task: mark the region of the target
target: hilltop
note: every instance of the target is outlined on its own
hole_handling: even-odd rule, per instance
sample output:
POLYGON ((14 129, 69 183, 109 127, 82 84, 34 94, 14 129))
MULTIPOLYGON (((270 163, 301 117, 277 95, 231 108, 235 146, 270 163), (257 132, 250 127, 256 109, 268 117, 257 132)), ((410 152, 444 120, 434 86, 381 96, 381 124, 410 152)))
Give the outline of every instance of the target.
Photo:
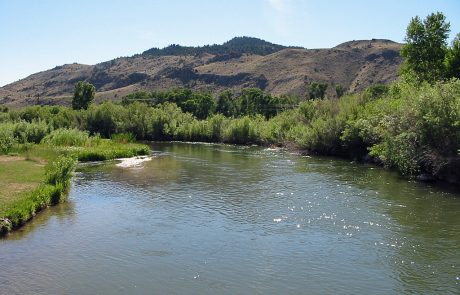
POLYGON ((87 80, 96 86, 98 101, 109 99, 118 100, 123 96, 137 90, 163 90, 178 87, 189 87, 195 90, 219 92, 227 88, 238 90, 247 87, 258 87, 275 95, 292 94, 304 96, 310 82, 322 82, 331 85, 328 90, 329 95, 334 95, 334 85, 340 84, 350 92, 356 92, 376 83, 388 83, 398 78, 398 69, 403 60, 399 55, 401 44, 388 40, 377 39, 352 41, 340 44, 333 48, 311 49, 273 44, 260 39, 247 37, 237 37, 223 44, 194 47, 171 45, 162 49, 152 48, 134 56, 118 58, 94 65, 87 65, 75 63, 58 66, 49 70, 33 74, 23 79, 0 88, 0 103, 13 106, 36 104, 36 96, 40 95, 40 103, 51 104, 69 104, 75 83, 81 80, 87 80))

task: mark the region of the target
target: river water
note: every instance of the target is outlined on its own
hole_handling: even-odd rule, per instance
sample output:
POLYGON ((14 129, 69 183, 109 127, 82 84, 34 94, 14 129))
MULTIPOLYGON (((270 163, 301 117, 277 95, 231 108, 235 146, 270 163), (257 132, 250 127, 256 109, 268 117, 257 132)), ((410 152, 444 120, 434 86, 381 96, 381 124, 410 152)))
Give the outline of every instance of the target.
POLYGON ((152 144, 155 157, 141 168, 119 168, 112 164, 80 166, 75 175, 68 202, 46 210, 21 229, 0 240, 0 294, 460 294, 460 195, 401 179, 395 174, 379 168, 330 158, 304 157, 286 152, 255 147, 173 143, 152 144))

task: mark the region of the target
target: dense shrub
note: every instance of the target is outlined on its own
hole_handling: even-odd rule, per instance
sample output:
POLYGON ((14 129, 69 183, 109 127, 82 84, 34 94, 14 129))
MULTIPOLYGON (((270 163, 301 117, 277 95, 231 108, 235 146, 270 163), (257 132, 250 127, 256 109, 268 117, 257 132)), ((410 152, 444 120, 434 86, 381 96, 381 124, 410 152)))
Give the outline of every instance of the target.
POLYGON ((31 123, 24 121, 19 122, 14 124, 14 135, 16 139, 17 139, 19 143, 39 143, 50 131, 48 124, 44 121, 39 120, 31 123))
POLYGON ((135 102, 126 106, 124 109, 118 109, 117 111, 123 114, 121 120, 117 122, 117 132, 121 132, 130 133, 134 135, 137 139, 141 140, 152 139, 153 125, 153 117, 154 109, 148 106, 144 103, 135 102))
POLYGON ((44 143, 55 146, 84 146, 87 142, 89 138, 89 133, 86 131, 82 131, 75 129, 57 129, 46 136, 43 140, 44 143))
POLYGON ((116 105, 111 102, 106 102, 102 104, 97 106, 95 105, 91 105, 85 114, 86 114, 86 121, 85 128, 92 134, 98 133, 102 136, 106 138, 110 138, 112 134, 117 133, 117 122, 121 120, 120 118, 123 113, 123 106, 116 105))
POLYGON ((241 144, 260 143, 260 135, 259 126, 263 123, 264 119, 263 117, 259 116, 252 118, 246 115, 245 117, 233 119, 226 125, 223 131, 223 140, 224 142, 241 144))
POLYGON ((4 124, 0 124, 0 152, 6 154, 9 152, 16 142, 16 138, 14 136, 14 126, 13 124, 3 123, 4 124))
POLYGON ((427 84, 416 86, 405 83, 397 83, 392 86, 387 97, 369 102, 363 107, 354 120, 349 121, 342 135, 342 140, 347 143, 354 142, 360 142, 368 148, 371 155, 379 158, 386 166, 395 168, 405 175, 413 175, 419 173, 435 173, 439 169, 443 159, 457 155, 460 144, 460 81, 454 80, 448 82, 438 83, 432 86, 427 84))
POLYGON ((49 184, 54 186, 59 185, 67 186, 69 180, 74 169, 76 162, 74 158, 67 156, 59 156, 53 161, 49 162, 45 168, 45 184, 49 184))
POLYGON ((125 133, 121 133, 113 134, 111 137, 112 141, 119 143, 132 143, 136 141, 136 138, 134 134, 132 133, 127 132, 125 133))

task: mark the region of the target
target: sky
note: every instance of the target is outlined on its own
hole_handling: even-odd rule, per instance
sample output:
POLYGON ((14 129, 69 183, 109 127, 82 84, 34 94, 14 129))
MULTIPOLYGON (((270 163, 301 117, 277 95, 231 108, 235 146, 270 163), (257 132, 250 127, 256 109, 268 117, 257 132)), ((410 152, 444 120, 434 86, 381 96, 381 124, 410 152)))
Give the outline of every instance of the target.
POLYGON ((220 44, 236 36, 248 36, 260 38, 273 43, 311 48, 327 48, 351 40, 379 38, 403 42, 407 25, 411 18, 418 15, 423 18, 432 12, 439 11, 445 14, 451 25, 451 38, 460 31, 460 0, 388 0, 382 1, 360 0, 163 0, 76 0, 72 1, 52 0, 0 0, 0 86, 22 79, 33 73, 49 69, 59 65, 76 62, 86 64, 93 64, 142 52, 153 47, 163 47, 173 44, 196 46, 210 44, 220 44))

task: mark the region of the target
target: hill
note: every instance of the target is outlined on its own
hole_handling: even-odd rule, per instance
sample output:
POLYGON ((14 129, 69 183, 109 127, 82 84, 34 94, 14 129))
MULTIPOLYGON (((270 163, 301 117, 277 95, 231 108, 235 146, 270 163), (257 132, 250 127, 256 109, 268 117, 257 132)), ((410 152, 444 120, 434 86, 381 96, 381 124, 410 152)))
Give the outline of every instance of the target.
POLYGON ((341 85, 351 92, 359 91, 375 83, 388 83, 396 79, 402 59, 399 55, 401 44, 392 41, 379 39, 352 41, 327 49, 308 49, 296 47, 290 47, 274 44, 255 38, 237 37, 221 45, 211 45, 199 47, 189 47, 173 45, 161 49, 153 48, 131 57, 123 57, 94 65, 70 64, 59 66, 49 70, 33 74, 23 79, 0 88, 0 103, 13 106, 35 104, 39 94, 41 104, 69 104, 75 83, 81 80, 86 80, 96 85, 98 101, 109 99, 118 100, 123 96, 137 90, 162 90, 178 87, 189 87, 196 90, 219 92, 228 87, 237 90, 247 87, 258 87, 275 95, 292 94, 304 96, 308 85, 312 82, 329 83, 328 94, 334 96, 334 85, 341 85))

